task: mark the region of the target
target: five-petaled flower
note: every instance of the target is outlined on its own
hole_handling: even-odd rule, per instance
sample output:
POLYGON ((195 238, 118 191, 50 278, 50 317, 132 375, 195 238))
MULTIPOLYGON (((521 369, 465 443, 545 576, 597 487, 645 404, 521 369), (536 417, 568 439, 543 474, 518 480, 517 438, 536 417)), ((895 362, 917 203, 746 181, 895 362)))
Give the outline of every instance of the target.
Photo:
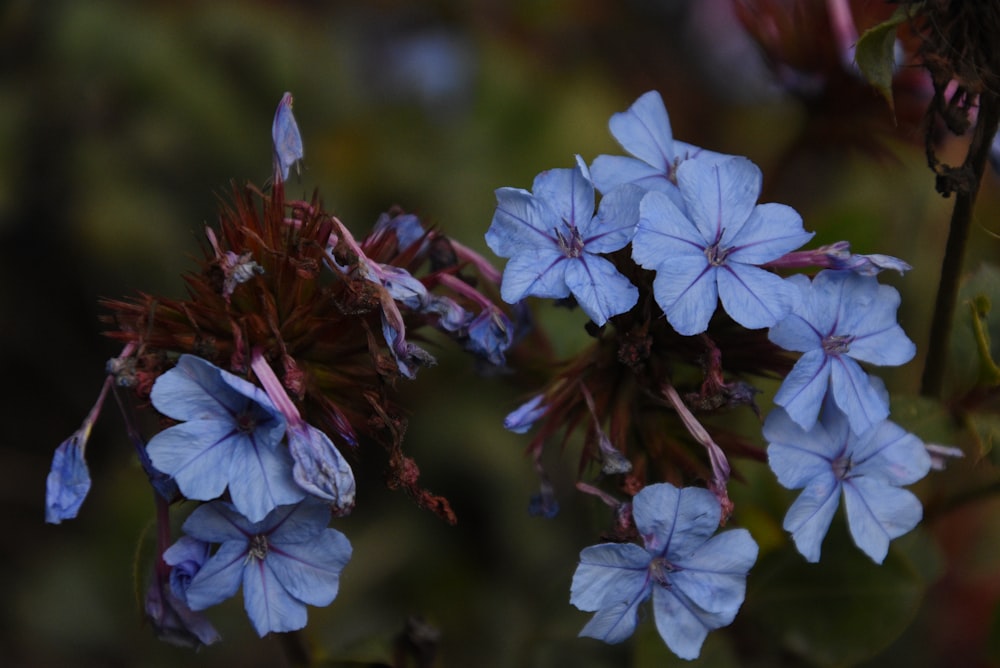
POLYGON ((486 238, 487 244, 498 256, 510 258, 503 275, 500 296, 511 305, 530 295, 558 299, 572 295, 595 324, 601 326, 612 316, 629 311, 638 301, 638 291, 611 261, 601 255, 619 250, 631 242, 638 216, 638 207, 643 191, 634 185, 623 185, 602 197, 596 216, 594 212, 595 191, 586 166, 578 156, 575 169, 553 169, 539 174, 534 181, 532 191, 507 187, 496 190, 498 205, 486 238))
POLYGON ((147 450, 154 467, 175 479, 181 491, 187 498, 206 501, 218 498, 227 488, 236 508, 252 521, 259 521, 276 506, 298 502, 305 496, 305 491, 295 483, 292 474, 292 458, 282 442, 286 429, 286 420, 260 388, 193 355, 182 355, 175 367, 158 377, 151 392, 152 403, 159 412, 181 422, 158 433, 148 443, 147 450))
POLYGON ((887 399, 878 391, 856 360, 883 366, 901 365, 913 358, 916 348, 895 320, 900 301, 899 293, 892 287, 879 284, 875 278, 846 271, 823 270, 812 281, 799 274, 788 279, 802 290, 803 298, 791 314, 771 328, 768 335, 770 340, 783 348, 804 353, 783 382, 774 399, 798 425, 807 430, 815 424, 828 388, 836 404, 847 416, 852 430, 859 434, 888 417, 889 411, 887 399))
POLYGON ((882 563, 887 553, 890 540, 912 530, 922 518, 922 506, 915 495, 899 487, 918 481, 929 472, 932 459, 920 439, 885 419, 858 436, 853 432, 844 413, 827 400, 819 420, 808 430, 802 428, 782 409, 774 409, 766 420, 763 432, 768 443, 768 460, 780 483, 788 489, 804 489, 786 514, 783 526, 792 536, 798 550, 810 562, 818 562, 822 543, 839 503, 839 497, 842 490, 851 535, 856 545, 877 563, 882 563))
POLYGON ((777 275, 758 266, 799 247, 814 235, 803 230, 801 218, 791 207, 777 203, 757 204, 762 179, 760 170, 746 158, 732 157, 722 161, 686 161, 676 170, 682 205, 660 191, 649 192, 642 200, 639 221, 632 247, 632 258, 645 268, 657 270, 653 288, 655 297, 671 325, 682 335, 694 335, 705 331, 720 298, 726 311, 736 322, 752 330, 772 326, 791 311, 799 297, 797 288, 777 275))
POLYGON ((678 488, 666 483, 648 485, 633 498, 632 509, 634 522, 645 543, 645 548, 634 544, 608 543, 584 548, 571 587, 571 603, 582 610, 597 612, 580 634, 613 643, 621 642, 632 634, 636 626, 638 606, 651 596, 657 630, 672 651, 684 659, 697 658, 708 631, 730 624, 744 599, 747 573, 757 557, 758 547, 746 529, 730 530, 714 536, 719 524, 721 507, 714 494, 702 488, 678 488))
MULTIPOLYGON (((184 593, 187 604, 193 610, 203 610, 235 595, 242 585, 245 609, 259 635, 301 629, 308 623, 306 605, 328 606, 338 594, 340 573, 351 558, 352 548, 347 538, 337 530, 328 527, 331 513, 327 504, 310 498, 298 504, 277 507, 260 522, 250 522, 229 503, 221 501, 201 505, 184 521, 183 530, 192 539, 220 545, 216 551, 188 582, 184 593)), ((172 551, 181 547, 179 542, 165 552, 164 557, 169 563, 173 558, 172 551)))
POLYGON ((591 171, 594 184, 604 194, 623 184, 631 183, 648 190, 656 190, 667 194, 680 206, 676 172, 682 162, 694 159, 712 161, 728 157, 674 140, 668 115, 661 96, 657 91, 649 91, 638 98, 627 111, 614 114, 608 123, 611 133, 624 149, 636 157, 601 155, 592 162, 591 171))

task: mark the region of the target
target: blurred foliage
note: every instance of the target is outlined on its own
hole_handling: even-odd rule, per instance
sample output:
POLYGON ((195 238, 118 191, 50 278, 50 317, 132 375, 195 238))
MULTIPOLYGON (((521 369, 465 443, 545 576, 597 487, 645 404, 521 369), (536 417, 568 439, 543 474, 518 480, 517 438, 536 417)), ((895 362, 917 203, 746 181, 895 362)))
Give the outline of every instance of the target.
MULTIPOLYGON (((264 182, 271 170, 269 123, 282 91, 293 91, 306 149, 305 174, 288 189, 305 197, 317 187, 327 206, 358 231, 395 203, 480 251, 500 186, 528 187, 536 172, 619 150, 605 127, 609 116, 652 87, 662 91, 678 138, 713 150, 750 156, 765 172, 766 198, 796 206, 820 243, 849 238, 856 252, 900 255, 916 268, 908 277, 883 277, 902 291, 901 323, 922 350, 951 203, 936 196, 916 137, 901 130, 878 138, 888 153, 808 143, 819 136, 808 104, 779 93, 723 0, 414 1, 89 2, 10 0, 0 10, 0 308, 5 399, 0 430, 0 492, 7 522, 0 557, 7 603, 0 614, 0 654, 10 666, 283 665, 278 639, 257 640, 236 599, 210 611, 225 640, 196 654, 157 642, 142 624, 136 597, 145 575, 142 545, 154 508, 114 409, 104 412, 88 451, 95 486, 78 519, 58 527, 43 525, 44 480, 53 448, 78 426, 99 389, 104 361, 118 351, 99 335, 97 298, 143 291, 174 295, 229 180, 264 182)), ((356 514, 338 523, 355 545, 336 603, 311 612, 307 636, 330 666, 392 661, 393 647, 412 616, 440 630, 439 666, 676 666, 647 618, 633 642, 615 648, 575 636, 588 617, 568 605, 569 584, 579 553, 607 523, 606 509, 572 491, 574 455, 551 463, 563 512, 552 522, 526 516, 526 505, 537 484, 521 438, 500 429, 502 418, 532 387, 533 379, 516 375, 480 379, 467 358, 435 350, 442 362, 404 390, 412 414, 407 440, 429 488, 452 499, 460 521, 453 529, 382 487, 375 463, 361 470, 356 514)), ((961 437, 953 413, 940 407, 903 409, 893 415, 924 439, 961 446, 967 456, 915 487, 927 505, 927 523, 893 548, 886 566, 878 570, 833 530, 822 566, 809 566, 793 552, 779 522, 791 498, 762 465, 740 463, 734 521, 751 529, 763 548, 744 610, 730 630, 710 634, 700 662, 706 666, 836 664, 982 666, 997 658, 1000 530, 995 468, 961 437), (913 619, 896 643, 884 646, 913 619)), ((980 196, 968 268, 998 257, 1000 182, 991 174, 980 196)), ((542 307, 538 313, 566 355, 585 339, 580 314, 542 307)), ((915 392, 921 359, 883 376, 893 389, 915 392)), ((971 342, 955 335, 955 387, 966 381, 971 342)), ((955 139, 940 149, 961 156, 963 141, 955 139)), ((1000 340, 993 307, 989 330, 1000 340)))

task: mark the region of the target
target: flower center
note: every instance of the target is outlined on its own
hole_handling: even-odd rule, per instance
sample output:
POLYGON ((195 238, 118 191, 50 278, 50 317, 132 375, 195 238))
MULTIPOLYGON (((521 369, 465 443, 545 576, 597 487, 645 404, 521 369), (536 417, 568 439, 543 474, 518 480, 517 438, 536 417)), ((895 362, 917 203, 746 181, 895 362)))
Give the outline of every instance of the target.
POLYGON ((239 432, 245 434, 250 434, 255 431, 257 424, 257 419, 249 409, 247 409, 239 413, 236 417, 236 425, 239 432))
POLYGON ((668 588, 671 586, 669 579, 670 573, 681 570, 681 568, 671 563, 664 557, 657 557, 651 561, 648 568, 650 575, 658 585, 668 588))
POLYGON ((823 339, 822 343, 822 347, 825 353, 829 355, 839 355, 849 352, 850 346, 855 337, 848 335, 832 335, 823 339))
POLYGON ((839 457, 832 462, 832 468, 834 473, 838 480, 845 480, 851 477, 851 472, 853 467, 853 463, 850 455, 846 454, 839 457))
POLYGON ((677 176, 677 170, 684 158, 678 156, 668 165, 666 174, 667 178, 672 184, 676 186, 678 185, 677 176))
POLYGON ((732 252, 732 247, 721 247, 720 243, 718 242, 705 248, 704 253, 710 265, 717 267, 722 265, 725 263, 728 256, 732 252))
POLYGON ((565 228, 555 230, 558 245, 563 254, 567 257, 572 258, 577 258, 582 255, 584 247, 584 243, 578 229, 570 223, 565 221, 565 228), (565 235, 565 230, 569 230, 569 235, 565 235))
POLYGON ((268 544, 266 535, 260 534, 254 536, 250 539, 246 561, 254 560, 262 561, 266 558, 268 551, 268 544))

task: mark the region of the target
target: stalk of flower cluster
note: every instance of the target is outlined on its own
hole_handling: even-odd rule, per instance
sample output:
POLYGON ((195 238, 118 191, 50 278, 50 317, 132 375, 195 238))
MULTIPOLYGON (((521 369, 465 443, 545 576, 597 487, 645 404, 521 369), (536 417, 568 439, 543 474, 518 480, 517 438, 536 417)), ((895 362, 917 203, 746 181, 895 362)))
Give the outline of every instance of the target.
POLYGON ((662 388, 663 394, 679 415, 685 427, 694 439, 705 448, 711 464, 713 475, 708 487, 718 499, 722 508, 721 524, 724 524, 733 511, 734 505, 728 496, 727 485, 730 475, 731 469, 724 452, 714 441, 706 430, 686 406, 677 391, 671 384, 667 383, 662 388))
POLYGON ((964 255, 971 225, 974 206, 993 139, 1000 124, 1000 97, 993 93, 981 95, 975 133, 962 167, 968 171, 969 187, 957 190, 941 272, 929 337, 928 352, 921 381, 921 395, 928 397, 939 397, 942 388, 949 340, 959 287, 964 255))

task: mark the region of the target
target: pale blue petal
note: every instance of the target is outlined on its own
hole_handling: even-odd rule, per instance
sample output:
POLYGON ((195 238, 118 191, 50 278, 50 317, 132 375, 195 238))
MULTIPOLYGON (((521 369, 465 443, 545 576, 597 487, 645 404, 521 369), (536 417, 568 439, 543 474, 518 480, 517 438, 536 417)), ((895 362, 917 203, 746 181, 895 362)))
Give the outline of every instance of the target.
POLYGON ((783 528, 791 533, 798 551, 810 562, 815 563, 819 561, 822 543, 828 530, 839 503, 839 493, 842 486, 831 470, 828 476, 821 476, 813 479, 789 508, 783 522, 783 528))
POLYGON ((287 449, 259 442, 254 433, 237 438, 228 472, 229 490, 234 506, 252 522, 259 522, 276 506, 296 503, 305 496, 305 492, 295 481, 292 474, 293 460, 287 449))
POLYGON ((727 239, 736 238, 753 211, 761 188, 762 177, 759 168, 746 158, 732 157, 720 162, 692 160, 683 162, 677 169, 677 177, 687 214, 697 227, 704 239, 712 243, 722 239, 724 232, 727 239))
POLYGON ((568 258, 553 247, 549 248, 524 249, 510 259, 504 270, 501 286, 501 296, 507 303, 514 304, 528 296, 557 299, 567 297, 570 291, 566 283, 565 275, 568 258))
POLYGON ((817 423, 807 432, 789 418, 783 410, 775 409, 767 418, 763 431, 764 437, 770 444, 767 449, 768 463, 781 485, 789 489, 798 489, 806 486, 815 478, 832 474, 832 462, 840 453, 844 445, 832 440, 821 422, 817 423))
POLYGON ((284 544, 274 540, 270 541, 267 562, 276 578, 288 593, 300 601, 314 606, 327 606, 334 600, 338 592, 340 573, 351 558, 352 548, 345 535, 333 529, 325 529, 322 533, 307 542, 284 544))
POLYGON ((616 644, 622 642, 631 636, 635 630, 637 619, 637 608, 648 596, 648 590, 641 595, 629 600, 622 600, 599 610, 595 614, 579 633, 579 637, 590 637, 598 639, 610 644, 616 644))
POLYGON ((250 536, 260 532, 260 527, 252 523, 239 513, 227 502, 214 502, 200 505, 187 517, 182 527, 184 533, 196 539, 211 543, 223 543, 228 541, 247 542, 250 536))
POLYGON ((681 141, 675 139, 673 145, 673 162, 675 167, 681 163, 688 160, 710 161, 717 162, 724 161, 734 156, 712 151, 681 141))
POLYGON ((622 602, 630 602, 636 599, 641 600, 648 596, 649 579, 648 568, 651 558, 650 554, 638 545, 627 543, 616 544, 608 543, 588 547, 581 551, 579 564, 572 579, 570 603, 581 610, 590 612, 622 602))
POLYGON ((889 407, 881 395, 872 385, 868 376, 860 366, 850 358, 841 355, 830 358, 831 374, 830 387, 837 405, 844 413, 850 422, 851 430, 856 434, 862 433, 889 416, 889 407))
POLYGON ((192 355, 181 355, 175 367, 160 375, 154 383, 150 396, 153 405, 161 413, 176 420, 186 421, 195 420, 223 420, 230 419, 247 405, 247 397, 232 389, 222 378, 223 370, 202 359, 192 355))
POLYGON ((673 139, 668 115, 661 96, 657 91, 649 91, 638 98, 627 111, 614 114, 608 122, 611 133, 624 149, 639 159, 666 174, 674 159, 673 139))
POLYGON ((57 447, 54 453, 50 471, 46 480, 45 522, 59 524, 63 520, 75 518, 91 487, 91 480, 83 452, 86 437, 83 431, 79 431, 57 447))
POLYGON ((618 271, 614 264, 605 258, 586 253, 579 258, 566 263, 565 282, 580 306, 589 317, 600 327, 611 317, 629 311, 638 301, 638 289, 630 283, 628 279, 618 271))
POLYGON ((784 408, 792 419, 804 429, 810 429, 815 424, 822 406, 823 399, 828 389, 831 370, 829 358, 820 348, 803 354, 786 377, 775 396, 774 403, 784 408))
POLYGON ((692 660, 699 656, 700 650, 709 630, 728 624, 717 616, 700 609, 680 593, 664 587, 657 587, 653 593, 653 604, 654 618, 657 630, 668 647, 678 656, 683 659, 692 660))
POLYGON ((591 166, 591 174, 593 182, 598 190, 603 193, 608 193, 619 186, 626 184, 632 184, 645 190, 654 190, 668 193, 680 207, 683 203, 677 186, 670 182, 666 171, 648 164, 639 159, 623 156, 600 155, 596 158, 591 166))
POLYGON ((931 458, 923 442, 918 438, 892 422, 885 420, 860 436, 852 451, 853 472, 866 478, 882 480, 889 484, 900 486, 914 483, 927 475, 931 467, 931 458))
POLYGON ((698 334, 705 331, 718 303, 716 268, 710 266, 704 256, 683 256, 661 265, 658 269, 653 285, 655 298, 672 326, 678 333, 688 336, 698 334))
POLYGON ((185 599, 191 610, 202 610, 234 596, 239 589, 243 578, 244 563, 247 555, 247 541, 235 540, 222 543, 216 552, 201 568, 191 581, 185 592, 185 599))
POLYGON ((382 275, 381 283, 389 293, 394 300, 413 310, 421 310, 427 305, 429 298, 427 289, 420 280, 414 277, 405 269, 385 264, 381 269, 382 275))
POLYGON ((285 92, 276 110, 272 126, 272 134, 276 172, 280 174, 281 180, 287 180, 290 167, 303 157, 304 153, 300 132, 292 112, 292 94, 285 92))
POLYGON ((730 247, 729 261, 758 265, 768 262, 799 248, 811 239, 814 233, 803 230, 801 217, 793 208, 782 204, 768 203, 755 206, 746 223, 736 235, 727 235, 728 241, 725 245, 730 247))
POLYGON ((707 266, 708 262, 704 254, 706 243, 690 219, 664 193, 650 192, 643 197, 640 206, 640 217, 635 234, 632 247, 632 258, 646 269, 656 269, 665 264, 673 262, 677 256, 686 256, 700 258, 703 265, 707 266))
POLYGON ((213 420, 197 420, 173 426, 154 435, 147 445, 147 452, 155 468, 174 478, 183 494, 189 499, 212 500, 221 495, 229 481, 228 474, 235 447, 239 446, 235 423, 213 420))
POLYGON ((536 395, 513 411, 507 415, 504 421, 504 428, 518 434, 526 433, 534 424, 539 419, 547 412, 548 406, 541 404, 544 400, 544 395, 536 395))
POLYGON ((602 198, 597 214, 589 224, 580 224, 579 229, 584 241, 586 253, 609 253, 620 249, 632 241, 639 218, 639 208, 645 192, 636 186, 627 185, 614 189, 602 198))
POLYGON ((804 319, 823 337, 838 333, 849 334, 850 332, 834 331, 843 317, 842 308, 842 290, 843 284, 842 275, 849 273, 824 270, 817 274, 811 282, 807 277, 800 275, 791 276, 790 280, 797 281, 803 289, 803 300, 797 312, 804 319))
POLYGON ((679 489, 668 483, 659 483, 645 486, 633 499, 633 518, 637 529, 644 540, 645 547, 652 554, 666 557, 671 560, 685 557, 704 544, 718 530, 721 513, 721 508, 718 500, 713 493, 703 488, 687 487, 679 489))
MULTIPOLYGON (((839 432, 836 425, 829 425, 829 415, 824 412, 821 420, 808 430, 804 429, 790 418, 786 411, 777 407, 768 416, 762 429, 765 439, 772 445, 796 450, 795 457, 810 455, 828 462, 840 455, 844 449, 848 432, 839 432)), ((784 486, 793 489, 803 486, 807 478, 800 478, 792 472, 803 466, 810 467, 815 465, 810 461, 797 462, 788 467, 782 463, 778 465, 790 469, 786 474, 779 474, 779 479, 784 486)), ((794 455, 789 452, 782 452, 781 458, 794 455)))
POLYGON ((292 476, 299 487, 311 494, 328 501, 337 507, 341 512, 348 511, 354 506, 356 489, 353 471, 347 461, 325 433, 305 423, 301 427, 288 429, 288 450, 294 462, 292 476))
POLYGON ((896 313, 902 299, 897 290, 891 286, 879 284, 874 276, 862 276, 852 272, 836 272, 828 270, 822 274, 831 274, 829 280, 838 282, 841 286, 841 292, 838 319, 838 333, 851 334, 858 336, 864 336, 880 332, 896 324, 896 313))
POLYGON ((877 563, 882 563, 887 553, 890 540, 906 533, 913 529, 922 519, 922 507, 918 499, 909 491, 888 485, 881 481, 859 476, 847 480, 844 484, 845 504, 851 535, 858 547, 877 563))
POLYGON ((260 533, 268 533, 269 540, 282 544, 288 544, 311 541, 318 536, 327 528, 332 514, 329 504, 312 497, 308 497, 303 501, 295 505, 279 507, 270 513, 261 524, 260 533))
POLYGON ((730 623, 744 600, 747 574, 757 558, 759 548, 746 529, 737 529, 721 533, 713 537, 685 558, 671 562, 680 569, 669 574, 670 586, 678 590, 700 609, 724 617, 726 624, 730 623))
POLYGON ((593 185, 586 174, 579 168, 572 169, 551 169, 537 175, 532 186, 533 196, 550 207, 564 228, 567 224, 581 228, 589 224, 594 215, 595 201, 595 193, 593 185))
POLYGON ((555 248, 556 242, 551 232, 554 228, 563 224, 549 207, 535 199, 530 192, 522 189, 505 187, 496 190, 497 206, 490 226, 485 236, 488 247, 499 257, 512 257, 524 250, 545 247, 555 248))
POLYGON ((850 343, 850 349, 847 354, 856 359, 881 366, 896 366, 904 364, 912 360, 916 353, 916 346, 907 336, 902 328, 897 324, 893 324, 885 329, 857 337, 850 343))
POLYGON ((821 347, 825 330, 821 331, 815 325, 812 320, 806 317, 811 308, 808 301, 811 297, 811 286, 807 277, 801 275, 797 275, 784 279, 786 283, 797 288, 800 296, 796 299, 797 306, 793 312, 775 324, 768 332, 768 338, 777 345, 787 350, 799 352, 807 352, 821 347))
POLYGON ((749 329, 759 329, 773 326, 788 315, 801 297, 798 287, 775 274, 755 266, 729 262, 718 268, 717 276, 719 296, 726 312, 738 323, 749 329))
POLYGON ((297 600, 286 591, 270 567, 269 560, 251 559, 244 569, 243 592, 245 609, 258 635, 262 637, 271 632, 284 632, 302 629, 307 623, 307 613, 305 605, 297 600))

